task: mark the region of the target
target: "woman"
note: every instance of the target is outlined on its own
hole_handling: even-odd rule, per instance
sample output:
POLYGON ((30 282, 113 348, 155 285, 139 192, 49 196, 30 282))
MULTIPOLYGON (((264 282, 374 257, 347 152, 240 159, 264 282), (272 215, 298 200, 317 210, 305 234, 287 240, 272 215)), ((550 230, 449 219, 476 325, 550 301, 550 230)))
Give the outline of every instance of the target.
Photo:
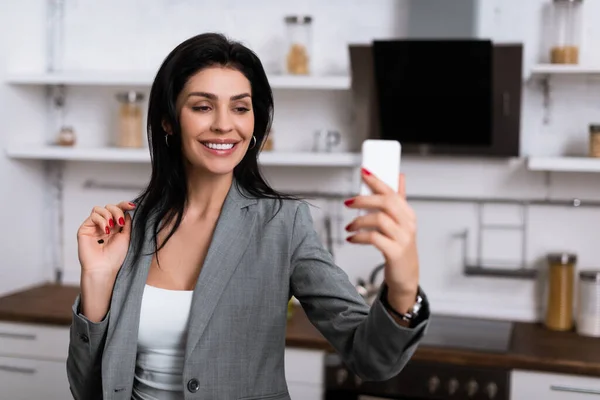
POLYGON ((152 174, 148 188, 134 201, 94 208, 78 230, 78 249, 81 266, 81 294, 74 303, 67 371, 72 392, 76 399, 289 399, 284 373, 284 356, 287 302, 295 295, 314 324, 359 376, 376 381, 396 375, 412 355, 425 328, 428 312, 424 299, 419 290, 414 215, 401 193, 396 193, 365 170, 362 177, 376 194, 347 200, 347 207, 381 210, 355 219, 347 229, 353 233, 349 242, 376 245, 386 258, 384 291, 370 309, 318 240, 307 204, 276 192, 262 179, 256 160, 272 121, 273 100, 268 81, 259 59, 248 49, 217 34, 202 34, 183 42, 166 58, 158 72, 150 94, 148 134, 152 158, 152 174))

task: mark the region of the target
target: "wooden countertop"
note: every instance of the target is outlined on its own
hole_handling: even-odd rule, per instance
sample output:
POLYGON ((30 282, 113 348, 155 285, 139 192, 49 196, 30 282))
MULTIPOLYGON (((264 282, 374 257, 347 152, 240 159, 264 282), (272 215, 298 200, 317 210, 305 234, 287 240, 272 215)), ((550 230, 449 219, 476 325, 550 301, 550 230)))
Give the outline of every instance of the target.
MULTIPOLYGON (((491 353, 420 345, 413 357, 414 361, 444 362, 458 365, 504 367, 508 368, 583 375, 600 377, 600 339, 584 337, 572 332, 555 332, 545 329, 541 324, 516 322, 514 326, 509 352, 503 353, 491 353)), ((79 291, 79 287, 46 284, 0 298, 0 321, 45 324, 69 326, 71 322, 71 306, 79 291)), ((292 319, 288 322, 286 345, 300 348, 333 351, 330 345, 309 321, 301 308, 295 307, 292 319)))
MULTIPOLYGON (((558 332, 547 330, 542 324, 515 322, 508 352, 504 353, 486 352, 420 345, 412 357, 413 361, 442 362, 467 366, 496 367, 581 375, 600 377, 600 338, 594 338, 581 336, 574 332, 558 332)), ((294 315, 288 326, 286 343, 291 346, 322 349, 328 351, 334 350, 310 322, 301 308, 296 308, 294 315)))
POLYGON ((71 309, 75 299, 79 292, 79 288, 74 286, 64 286, 52 284, 45 284, 8 295, 0 298, 0 321, 11 322, 49 324, 63 326, 69 326, 71 323, 71 309))

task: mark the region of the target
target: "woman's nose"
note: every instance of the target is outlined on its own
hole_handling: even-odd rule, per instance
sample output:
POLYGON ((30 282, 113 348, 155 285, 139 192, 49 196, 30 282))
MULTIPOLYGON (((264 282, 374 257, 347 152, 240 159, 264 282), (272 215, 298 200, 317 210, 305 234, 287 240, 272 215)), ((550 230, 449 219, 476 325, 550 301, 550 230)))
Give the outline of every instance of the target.
POLYGON ((223 133, 231 131, 233 128, 233 126, 229 112, 227 109, 221 109, 214 114, 215 116, 211 129, 215 132, 223 133))

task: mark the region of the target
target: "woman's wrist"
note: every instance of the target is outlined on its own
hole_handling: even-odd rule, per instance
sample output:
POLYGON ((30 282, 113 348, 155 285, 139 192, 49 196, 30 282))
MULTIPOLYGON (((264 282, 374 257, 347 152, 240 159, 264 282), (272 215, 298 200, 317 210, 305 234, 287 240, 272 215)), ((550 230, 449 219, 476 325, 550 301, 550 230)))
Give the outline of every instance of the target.
POLYGON ((83 270, 80 281, 81 291, 81 311, 84 316, 91 321, 96 323, 102 321, 108 312, 113 289, 116 278, 113 274, 101 273, 84 273, 83 270))

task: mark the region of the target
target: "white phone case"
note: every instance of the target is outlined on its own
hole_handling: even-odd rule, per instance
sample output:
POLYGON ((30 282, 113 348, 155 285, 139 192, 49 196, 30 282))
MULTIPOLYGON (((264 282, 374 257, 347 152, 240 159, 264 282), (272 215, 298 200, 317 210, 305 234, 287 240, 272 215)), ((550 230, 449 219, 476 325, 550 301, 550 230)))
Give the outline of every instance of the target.
MULTIPOLYGON (((362 162, 361 166, 366 169, 389 186, 396 192, 399 190, 399 179, 401 159, 401 146, 399 142, 394 140, 382 140, 368 139, 363 142, 362 147, 362 162)), ((373 193, 361 178, 361 182, 359 195, 369 195, 373 193)))

